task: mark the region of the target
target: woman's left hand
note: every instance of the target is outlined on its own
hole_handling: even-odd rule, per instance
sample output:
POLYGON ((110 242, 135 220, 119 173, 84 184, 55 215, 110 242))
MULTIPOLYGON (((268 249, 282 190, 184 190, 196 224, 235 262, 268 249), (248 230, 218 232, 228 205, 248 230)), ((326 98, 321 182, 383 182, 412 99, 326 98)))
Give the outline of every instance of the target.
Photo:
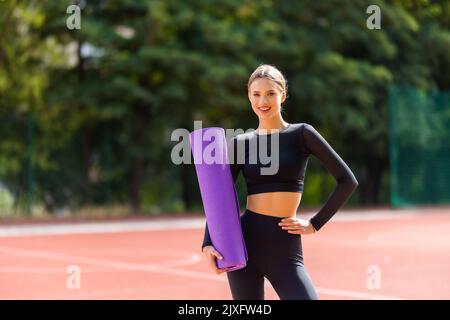
POLYGON ((282 219, 279 225, 282 229, 287 231, 289 233, 294 234, 305 235, 312 234, 316 232, 313 226, 310 222, 310 221, 305 220, 296 218, 284 218, 286 219, 282 219))

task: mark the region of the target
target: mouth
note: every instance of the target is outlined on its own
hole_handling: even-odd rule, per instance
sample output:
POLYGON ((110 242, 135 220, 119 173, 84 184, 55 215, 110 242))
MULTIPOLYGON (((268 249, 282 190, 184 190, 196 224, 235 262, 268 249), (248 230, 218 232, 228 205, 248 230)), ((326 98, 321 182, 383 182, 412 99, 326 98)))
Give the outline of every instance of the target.
POLYGON ((259 107, 261 108, 258 108, 261 112, 266 113, 272 108, 268 107, 264 107, 266 108, 259 107))

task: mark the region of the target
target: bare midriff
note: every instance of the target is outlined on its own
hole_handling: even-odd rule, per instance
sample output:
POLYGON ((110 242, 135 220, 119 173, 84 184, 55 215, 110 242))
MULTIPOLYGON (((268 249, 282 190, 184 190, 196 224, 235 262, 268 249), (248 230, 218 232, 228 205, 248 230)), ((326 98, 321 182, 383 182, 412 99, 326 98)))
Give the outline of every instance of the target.
POLYGON ((295 217, 297 213, 297 210, 301 200, 302 193, 296 192, 270 192, 266 193, 263 193, 248 195, 246 208, 251 211, 262 214, 270 216, 279 217, 295 217))

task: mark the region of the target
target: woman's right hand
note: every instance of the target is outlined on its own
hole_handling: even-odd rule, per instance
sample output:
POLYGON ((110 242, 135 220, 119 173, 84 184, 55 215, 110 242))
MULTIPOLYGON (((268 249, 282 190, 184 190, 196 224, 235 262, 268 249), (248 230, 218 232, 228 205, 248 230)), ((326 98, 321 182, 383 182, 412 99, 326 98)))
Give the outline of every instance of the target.
POLYGON ((221 254, 212 246, 205 246, 202 251, 202 252, 204 256, 207 260, 208 261, 211 268, 216 274, 222 274, 222 273, 227 271, 227 268, 223 268, 221 269, 217 267, 216 263, 216 259, 222 260, 223 258, 221 254))

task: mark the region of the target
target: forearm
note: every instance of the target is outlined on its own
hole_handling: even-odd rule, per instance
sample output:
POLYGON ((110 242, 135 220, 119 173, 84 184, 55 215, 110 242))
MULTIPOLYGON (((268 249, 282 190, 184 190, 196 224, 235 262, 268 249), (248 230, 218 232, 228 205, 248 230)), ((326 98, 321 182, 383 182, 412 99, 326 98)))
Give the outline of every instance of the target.
POLYGON ((354 176, 345 181, 339 182, 327 200, 325 204, 321 209, 310 221, 316 231, 323 227, 334 215, 346 202, 354 191, 358 185, 358 183, 354 176))
POLYGON ((345 203, 358 185, 358 183, 353 173, 344 161, 333 149, 323 137, 310 125, 307 124, 303 126, 303 139, 305 151, 316 156, 321 162, 335 178, 337 182, 337 185, 327 200, 325 204, 321 209, 310 221, 317 232, 321 228, 322 228, 345 203))

